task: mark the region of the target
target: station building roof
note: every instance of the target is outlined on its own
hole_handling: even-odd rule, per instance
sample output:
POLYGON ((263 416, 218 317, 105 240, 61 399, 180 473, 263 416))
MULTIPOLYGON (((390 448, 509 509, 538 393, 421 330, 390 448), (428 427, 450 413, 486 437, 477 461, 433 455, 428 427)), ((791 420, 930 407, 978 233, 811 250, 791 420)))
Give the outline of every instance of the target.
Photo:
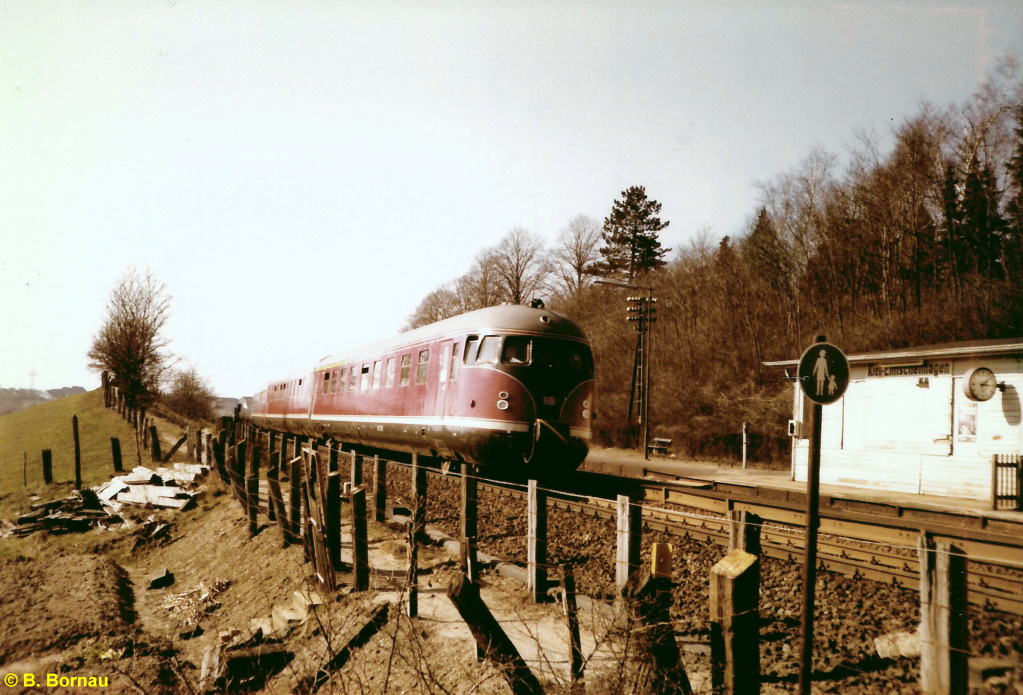
MULTIPOLYGON (((891 360, 922 359, 941 357, 956 357, 961 358, 987 356, 1009 356, 1016 355, 1023 356, 1023 336, 1014 338, 955 342, 942 343, 924 346, 900 348, 846 355, 850 364, 879 362, 891 360)), ((799 358, 779 361, 764 361, 764 367, 786 368, 798 366, 799 358)))

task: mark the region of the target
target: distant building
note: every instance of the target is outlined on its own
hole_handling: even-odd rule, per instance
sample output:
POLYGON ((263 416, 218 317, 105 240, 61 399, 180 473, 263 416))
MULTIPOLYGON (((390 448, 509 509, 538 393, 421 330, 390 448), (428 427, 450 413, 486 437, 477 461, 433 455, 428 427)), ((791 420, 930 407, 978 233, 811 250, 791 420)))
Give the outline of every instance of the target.
POLYGON ((239 398, 231 398, 219 397, 214 400, 213 414, 215 418, 234 416, 236 406, 241 405, 241 416, 247 418, 250 412, 252 397, 239 398))
MULTIPOLYGON (((996 454, 1019 455, 1023 448, 1020 395, 1023 384, 1023 339, 954 343, 852 355, 848 355, 851 381, 842 399, 822 408, 821 483, 923 494, 992 499, 992 457, 996 454)), ((807 475, 812 406, 795 382, 792 421, 789 428, 792 439, 792 479, 805 482, 807 475)), ((794 373, 798 360, 764 363, 770 367, 786 367, 794 373)))

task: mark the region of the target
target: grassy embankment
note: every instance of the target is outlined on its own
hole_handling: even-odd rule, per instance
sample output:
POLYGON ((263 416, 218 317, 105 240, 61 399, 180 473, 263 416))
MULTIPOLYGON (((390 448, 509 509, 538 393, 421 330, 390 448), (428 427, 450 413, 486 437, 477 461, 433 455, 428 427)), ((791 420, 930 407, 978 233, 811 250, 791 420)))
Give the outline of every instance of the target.
MULTIPOLYGON (((74 487, 75 465, 72 417, 77 415, 81 453, 83 485, 87 487, 97 485, 113 476, 111 437, 119 437, 124 468, 129 471, 137 464, 133 429, 114 410, 104 408, 102 389, 38 404, 21 411, 0 417, 0 516, 11 518, 28 510, 33 494, 48 500, 67 496, 74 487), (44 485, 42 469, 42 452, 45 448, 52 451, 53 484, 44 485)), ((142 456, 142 465, 150 465, 150 457, 144 450, 142 456)))

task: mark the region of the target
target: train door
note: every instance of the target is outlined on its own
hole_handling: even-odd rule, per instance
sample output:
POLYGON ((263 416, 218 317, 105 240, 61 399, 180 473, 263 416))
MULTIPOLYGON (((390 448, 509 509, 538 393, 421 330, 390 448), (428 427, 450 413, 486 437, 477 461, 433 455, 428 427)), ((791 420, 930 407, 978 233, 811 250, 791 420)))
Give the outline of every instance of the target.
POLYGON ((450 370, 452 361, 453 341, 445 341, 440 346, 438 370, 438 378, 433 413, 442 418, 448 413, 448 394, 451 373, 450 370))

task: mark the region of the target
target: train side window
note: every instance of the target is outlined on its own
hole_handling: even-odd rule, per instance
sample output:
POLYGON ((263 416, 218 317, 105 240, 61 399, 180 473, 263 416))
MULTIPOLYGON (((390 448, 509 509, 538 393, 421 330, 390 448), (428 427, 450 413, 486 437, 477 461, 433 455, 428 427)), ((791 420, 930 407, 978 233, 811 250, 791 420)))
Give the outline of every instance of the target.
POLYGON ((331 383, 330 390, 331 394, 336 393, 337 389, 337 382, 338 372, 336 369, 331 372, 331 383))
POLYGON ((457 367, 459 360, 459 353, 460 343, 454 343, 451 355, 450 378, 451 381, 455 381, 457 376, 457 367))
POLYGON ((469 336, 467 339, 465 351, 464 362, 467 364, 474 364, 476 361, 477 352, 479 344, 479 340, 478 336, 469 336))
POLYGON ((510 336, 505 339, 502 355, 502 362, 513 364, 525 364, 529 362, 529 355, 531 343, 531 339, 526 337, 518 336, 510 336))
POLYGON ((328 387, 330 378, 330 374, 328 372, 324 372, 323 394, 326 394, 328 391, 328 387))
POLYGON ((396 359, 393 356, 387 359, 386 372, 385 387, 390 388, 394 387, 396 359))
POLYGON ((452 345, 448 344, 443 346, 440 361, 440 371, 438 379, 441 384, 447 381, 449 363, 452 350, 452 345))
POLYGON ((411 365, 411 354, 402 355, 400 378, 400 386, 406 386, 410 383, 411 365))
POLYGON ((478 355, 476 360, 477 364, 497 364, 500 353, 501 338, 497 336, 485 336, 481 342, 478 355))
POLYGON ((361 383, 360 390, 363 391, 368 390, 369 386, 370 374, 370 365, 367 363, 363 364, 361 372, 361 383))
POLYGON ((382 360, 376 360, 373 365, 373 378, 372 387, 374 390, 379 389, 381 381, 382 367, 382 360))
POLYGON ((428 376, 429 362, 430 351, 427 349, 419 352, 418 359, 416 383, 419 384, 425 384, 428 376))
POLYGON ((349 392, 354 392, 356 389, 357 371, 357 367, 353 365, 353 366, 349 368, 348 389, 349 392))
POLYGON ((342 395, 345 391, 346 385, 347 368, 342 368, 339 373, 338 383, 339 381, 338 392, 342 395))

